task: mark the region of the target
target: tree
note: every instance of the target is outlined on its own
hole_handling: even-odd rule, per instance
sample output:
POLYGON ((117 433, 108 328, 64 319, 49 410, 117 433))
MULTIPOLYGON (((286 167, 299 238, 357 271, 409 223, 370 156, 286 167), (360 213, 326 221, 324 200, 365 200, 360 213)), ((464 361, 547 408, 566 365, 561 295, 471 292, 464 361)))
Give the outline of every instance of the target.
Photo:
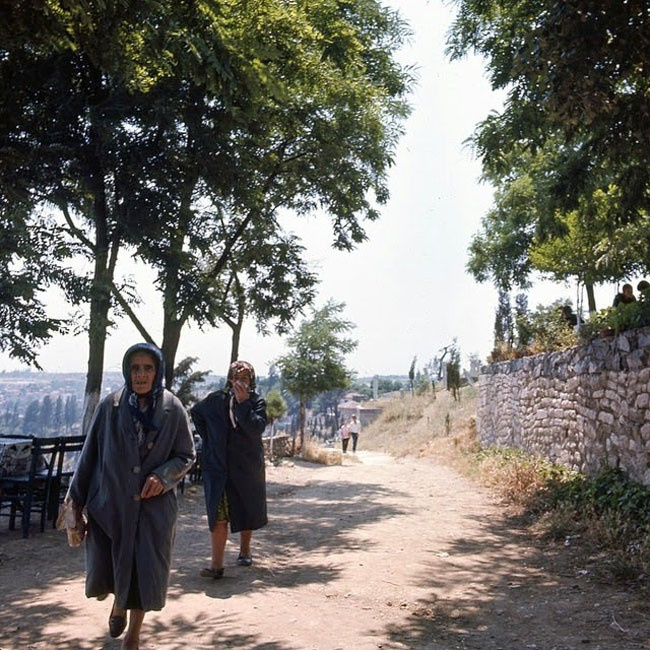
POLYGON ((490 137, 483 152, 489 167, 497 169, 503 160, 503 153, 519 142, 532 152, 553 137, 565 145, 568 165, 558 168, 557 181, 568 188, 568 180, 585 189, 579 194, 592 194, 591 190, 602 187, 601 174, 605 171, 610 181, 624 193, 619 216, 622 223, 647 214, 649 197, 646 190, 650 173, 647 164, 650 147, 650 125, 638 115, 650 115, 650 100, 646 67, 650 36, 647 26, 647 5, 645 0, 632 0, 623 4, 613 0, 598 2, 575 0, 546 4, 533 0, 512 3, 505 0, 459 0, 458 12, 448 38, 448 52, 453 60, 472 50, 486 58, 493 87, 508 89, 506 109, 485 121, 480 130, 490 137))
POLYGON ((531 342, 532 336, 528 306, 528 299, 525 293, 520 293, 515 296, 515 308, 514 319, 515 323, 517 348, 522 350, 527 348, 531 342))
POLYGON ((453 344, 449 348, 449 360, 446 365, 447 390, 451 392, 454 399, 457 402, 460 398, 460 387, 461 383, 460 366, 460 351, 454 338, 453 344))
POLYGON ((277 333, 286 334, 294 320, 313 300, 318 276, 310 270, 302 258, 303 248, 294 236, 271 231, 268 236, 251 241, 249 236, 245 238, 229 265, 229 278, 225 285, 218 309, 221 313, 220 319, 228 325, 232 331, 231 362, 238 358, 241 330, 246 316, 254 318, 259 332, 265 334, 269 332, 269 322, 274 320, 277 333))
POLYGON ((79 417, 78 410, 77 399, 75 395, 69 395, 66 399, 65 403, 64 414, 64 418, 66 429, 69 433, 74 426, 77 422, 79 417))
POLYGON ((650 256, 646 241, 650 191, 648 121, 637 117, 650 114, 650 96, 645 68, 650 37, 647 27, 647 5, 641 0, 624 3, 575 0, 546 4, 531 0, 521 2, 462 0, 448 39, 448 52, 453 60, 473 50, 486 58, 493 87, 508 91, 504 111, 487 116, 478 126, 471 141, 483 164, 483 178, 496 185, 496 206, 483 224, 483 233, 472 241, 469 269, 479 281, 491 275, 498 287, 508 291, 513 283, 525 288, 530 268, 537 267, 555 277, 575 276, 587 289, 590 310, 594 310, 592 283, 626 276, 630 267, 644 271, 650 267, 650 256), (558 250, 561 241, 565 256, 548 254, 558 250), (529 256, 531 246, 538 250, 534 261, 529 256), (627 232, 623 238, 616 237, 620 230, 627 232))
MULTIPOLYGON (((267 222, 280 207, 302 213, 325 207, 332 215, 336 246, 348 249, 366 237, 359 220, 378 218, 376 205, 387 201, 386 176, 407 109, 403 100, 412 76, 391 58, 407 32, 396 13, 371 0, 344 7, 329 0, 299 4, 277 0, 223 5, 215 0, 197 0, 189 5, 168 0, 55 6, 45 2, 3 7, 0 71, 4 92, 0 112, 0 134, 5 154, 0 162, 0 205, 21 206, 23 213, 14 223, 29 225, 41 206, 53 206, 61 215, 65 240, 93 269, 65 287, 70 303, 88 305, 89 360, 84 405, 84 424, 88 421, 100 394, 106 337, 115 303, 130 316, 134 287, 116 276, 120 252, 126 249, 159 268, 164 313, 162 349, 171 374, 181 331, 190 314, 200 314, 206 280, 214 281, 225 268, 234 246, 250 225, 267 222), (214 219, 229 214, 218 260, 214 266, 196 265, 194 251, 204 255, 215 243, 214 219), (197 208, 201 200, 213 208, 212 215, 197 208)), ((146 329, 135 319, 146 341, 146 329)))
POLYGON ((307 402, 320 393, 338 388, 344 388, 349 385, 351 375, 345 365, 345 355, 356 348, 357 342, 344 335, 355 326, 339 316, 345 307, 344 303, 340 303, 330 300, 322 308, 313 311, 311 318, 303 321, 294 333, 289 336, 287 346, 291 351, 277 359, 276 364, 282 372, 283 385, 300 400, 300 437, 301 449, 304 449, 305 410, 307 402))
POLYGON ((527 289, 531 272, 535 270, 552 279, 563 282, 573 280, 586 288, 590 313, 596 311, 594 285, 643 272, 650 259, 650 251, 647 237, 649 226, 647 220, 615 226, 622 194, 615 186, 595 190, 591 195, 576 196, 577 209, 565 211, 549 189, 549 180, 557 174, 556 167, 562 163, 556 157, 539 151, 536 156, 525 155, 507 156, 511 162, 508 173, 493 179, 498 188, 495 194, 495 207, 482 219, 482 231, 473 237, 470 247, 470 257, 467 268, 478 281, 492 280, 497 287, 507 291, 516 286, 527 289))
POLYGON ((22 430, 25 435, 37 435, 40 429, 40 401, 37 399, 33 399, 27 406, 23 417, 22 430))
POLYGON ((268 421, 271 426, 270 445, 270 456, 273 457, 273 445, 275 430, 275 422, 286 414, 288 406, 280 391, 276 389, 273 389, 265 395, 267 417, 268 421))
POLYGON ((53 425, 57 435, 61 435, 64 422, 64 403, 63 398, 61 394, 59 394, 56 401, 54 414, 53 419, 53 425))
POLYGON ((54 411, 54 405, 50 395, 45 395, 41 402, 39 413, 39 420, 38 429, 42 435, 46 435, 52 430, 54 411))
POLYGON ((409 369, 408 375, 409 379, 409 384, 412 397, 415 391, 415 373, 417 356, 414 356, 409 369))
POLYGON ((52 283, 60 252, 54 225, 44 219, 27 227, 20 206, 10 204, 0 196, 0 350, 21 361, 40 369, 37 359, 37 348, 50 340, 53 335, 64 332, 66 324, 63 319, 47 316, 41 297, 44 290, 52 283), (46 256, 42 251, 50 251, 46 256))
POLYGON ((193 371, 193 366, 199 359, 195 357, 187 357, 179 362, 174 372, 174 378, 173 391, 186 408, 197 402, 199 398, 195 395, 196 385, 205 382, 205 378, 210 374, 210 371, 193 371))
POLYGON ((494 328, 494 344, 495 350, 504 345, 508 350, 512 348, 514 337, 514 327, 510 299, 509 293, 503 291, 499 291, 498 302, 498 306, 496 312, 494 328))
POLYGON ((156 179, 146 185, 161 189, 157 202, 168 207, 164 233, 155 224, 151 237, 144 237, 141 228, 134 232, 138 255, 159 269, 159 282, 164 298, 163 352, 170 372, 183 326, 190 318, 210 327, 223 320, 233 331, 232 355, 236 357, 243 317, 247 312, 262 326, 273 319, 279 332, 312 300, 315 278, 300 267, 295 243, 281 233, 276 217, 279 209, 304 214, 323 207, 333 222, 334 247, 349 250, 366 238, 360 221, 379 217, 376 206, 387 200, 386 174, 407 108, 404 98, 412 77, 391 58, 407 33, 397 14, 372 1, 341 6, 327 1, 299 5, 268 1, 269 12, 260 23, 259 11, 241 15, 241 34, 275 44, 258 62, 273 81, 273 86, 251 96, 249 88, 233 89, 238 111, 232 114, 202 86, 187 90, 182 79, 178 93, 180 109, 162 100, 154 103, 158 115, 150 115, 162 153, 157 158, 156 179), (275 291, 261 291, 271 280, 275 291), (288 251, 282 260, 280 244, 288 251))

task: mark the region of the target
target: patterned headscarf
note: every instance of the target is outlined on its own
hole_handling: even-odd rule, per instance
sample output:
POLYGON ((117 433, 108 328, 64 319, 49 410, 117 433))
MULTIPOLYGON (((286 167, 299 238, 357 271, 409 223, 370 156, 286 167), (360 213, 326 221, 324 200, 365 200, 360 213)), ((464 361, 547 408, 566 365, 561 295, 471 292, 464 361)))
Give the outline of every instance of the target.
POLYGON ((239 360, 232 363, 229 368, 227 378, 228 386, 230 387, 235 379, 242 377, 249 377, 250 390, 254 390, 256 386, 256 378, 253 366, 249 363, 243 360, 239 360))

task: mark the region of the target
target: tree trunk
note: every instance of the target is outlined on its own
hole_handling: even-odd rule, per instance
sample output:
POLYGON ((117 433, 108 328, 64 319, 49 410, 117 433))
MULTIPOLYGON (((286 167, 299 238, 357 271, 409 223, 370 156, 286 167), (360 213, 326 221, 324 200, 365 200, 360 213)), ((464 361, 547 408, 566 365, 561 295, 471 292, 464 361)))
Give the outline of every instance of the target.
POLYGON ((179 219, 178 227, 171 236, 169 244, 169 255, 161 273, 163 292, 163 338, 161 348, 165 365, 165 387, 170 390, 174 379, 175 360, 182 330, 187 321, 190 314, 189 308, 179 307, 178 297, 181 292, 181 284, 179 280, 181 262, 188 225, 192 217, 191 202, 192 193, 197 181, 195 173, 191 178, 182 181, 179 190, 180 196, 179 219))
POLYGON ((166 311, 163 329, 163 339, 161 349, 165 365, 165 382, 166 388, 170 390, 174 379, 175 360, 180 340, 181 332, 185 321, 177 319, 170 315, 169 316, 166 311))
POLYGON ((240 320, 235 325, 232 329, 231 343, 231 347, 230 364, 238 360, 239 356, 239 348, 241 335, 242 321, 240 320))
POLYGON ((306 414, 306 406, 304 401, 301 397, 300 402, 299 410, 300 424, 300 452, 302 456, 304 453, 305 426, 306 414))
MULTIPOLYGON (((117 230, 109 234, 109 210, 107 205, 104 175, 101 161, 92 157, 89 161, 90 170, 88 181, 93 195, 92 217, 95 229, 95 240, 92 250, 95 260, 94 273, 90 292, 89 353, 82 419, 82 434, 86 434, 96 407, 100 400, 101 392, 107 331, 110 324, 109 317, 111 306, 111 291, 119 249, 120 237, 117 230)), ((101 142, 101 138, 93 128, 93 141, 101 142)))
POLYGON ((588 309, 589 313, 594 313, 596 310, 596 306, 594 292, 594 288, 593 284, 585 284, 585 288, 587 293, 588 305, 588 309))
POLYGON ((99 402, 101 392, 107 331, 109 324, 109 313, 111 305, 111 271, 107 264, 108 255, 105 249, 102 253, 98 250, 95 262, 95 273, 91 290, 89 332, 88 331, 89 351, 82 420, 82 434, 86 434, 96 407, 99 402))

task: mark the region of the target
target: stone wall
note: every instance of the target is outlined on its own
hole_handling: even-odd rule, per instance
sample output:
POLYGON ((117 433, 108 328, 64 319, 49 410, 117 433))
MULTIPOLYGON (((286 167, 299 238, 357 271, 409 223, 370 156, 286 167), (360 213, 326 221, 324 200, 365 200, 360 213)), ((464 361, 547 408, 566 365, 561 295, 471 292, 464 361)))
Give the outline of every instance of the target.
POLYGON ((603 466, 620 467, 634 480, 650 486, 650 327, 595 339, 591 342, 562 351, 496 363, 483 368, 479 380, 478 431, 481 444, 520 448, 528 453, 566 465, 588 475, 598 472, 603 466))
POLYGON ((293 440, 291 436, 284 434, 280 434, 273 437, 273 454, 271 454, 271 440, 268 436, 263 438, 264 453, 266 458, 270 458, 272 456, 277 458, 290 457, 293 455, 293 440))

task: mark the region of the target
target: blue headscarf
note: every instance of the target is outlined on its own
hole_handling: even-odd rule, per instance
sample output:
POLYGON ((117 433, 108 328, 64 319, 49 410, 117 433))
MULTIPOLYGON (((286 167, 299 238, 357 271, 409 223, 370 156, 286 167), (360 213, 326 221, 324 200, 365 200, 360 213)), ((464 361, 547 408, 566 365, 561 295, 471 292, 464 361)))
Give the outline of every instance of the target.
POLYGON ((123 358, 122 366, 122 370, 128 395, 128 402, 133 417, 142 424, 145 433, 152 430, 158 431, 158 429, 153 422, 153 413, 157 399, 164 389, 163 383, 165 371, 165 366, 163 356, 161 351, 157 346, 144 342, 131 346, 126 352, 123 358), (149 399, 149 405, 146 411, 142 411, 139 406, 138 400, 138 396, 133 390, 131 378, 131 369, 130 365, 131 357, 136 353, 147 353, 153 357, 156 365, 156 375, 153 383, 152 392, 148 395, 149 399))
POLYGON ((160 394, 164 388, 163 381, 164 381, 165 367, 163 356, 161 350, 153 344, 142 342, 131 346, 125 353, 122 364, 122 371, 126 387, 129 393, 133 392, 131 377, 130 359, 135 353, 142 352, 150 354, 155 360, 157 373, 153 383, 152 395, 156 396, 160 394))

